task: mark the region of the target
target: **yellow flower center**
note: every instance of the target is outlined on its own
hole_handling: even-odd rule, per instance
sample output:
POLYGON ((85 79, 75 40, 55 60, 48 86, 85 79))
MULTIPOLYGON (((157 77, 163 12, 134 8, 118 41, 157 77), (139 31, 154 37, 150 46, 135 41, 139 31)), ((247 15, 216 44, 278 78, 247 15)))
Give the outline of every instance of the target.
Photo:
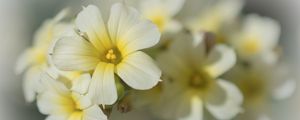
POLYGON ((204 90, 208 89, 210 85, 212 82, 212 81, 211 77, 207 74, 200 72, 200 73, 198 72, 194 74, 190 77, 189 86, 193 88, 198 89, 204 90))
POLYGON ((115 48, 111 49, 110 49, 106 52, 105 57, 105 61, 109 63, 114 63, 115 64, 120 62, 121 60, 121 54, 119 50, 117 49, 113 49, 115 48))
POLYGON ((117 57, 115 54, 113 49, 110 49, 106 55, 106 59, 109 60, 115 60, 117 57))

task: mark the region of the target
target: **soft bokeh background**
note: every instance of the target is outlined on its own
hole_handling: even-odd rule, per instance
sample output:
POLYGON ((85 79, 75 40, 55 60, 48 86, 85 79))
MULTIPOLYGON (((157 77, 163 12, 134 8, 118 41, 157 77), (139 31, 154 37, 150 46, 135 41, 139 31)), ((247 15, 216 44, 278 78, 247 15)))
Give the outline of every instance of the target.
MULTIPOLYGON (((0 120, 42 120, 46 116, 43 116, 39 113, 34 105, 25 103, 22 91, 22 84, 21 77, 14 74, 15 63, 19 54, 31 44, 33 33, 41 24, 44 20, 53 16, 60 10, 66 6, 73 7, 75 12, 81 9, 80 4, 86 1, 82 0, 0 0, 0 68, 0 120)), ((300 45, 300 12, 300 0, 247 0, 246 5, 243 11, 245 13, 258 13, 262 15, 269 16, 279 21, 282 26, 282 35, 280 43, 284 46, 283 48, 285 53, 284 57, 293 68, 292 69, 293 75, 296 77, 298 84, 300 80, 299 70, 300 64, 300 55, 299 51, 300 45)), ((272 109, 274 110, 272 114, 274 120, 300 120, 300 89, 297 90, 294 96, 288 100, 274 104, 272 109)), ((145 113, 140 111, 132 111, 131 113, 114 115, 113 119, 118 120, 133 120, 134 118, 138 120, 145 120, 147 119, 152 120, 152 118, 147 117, 145 113)))

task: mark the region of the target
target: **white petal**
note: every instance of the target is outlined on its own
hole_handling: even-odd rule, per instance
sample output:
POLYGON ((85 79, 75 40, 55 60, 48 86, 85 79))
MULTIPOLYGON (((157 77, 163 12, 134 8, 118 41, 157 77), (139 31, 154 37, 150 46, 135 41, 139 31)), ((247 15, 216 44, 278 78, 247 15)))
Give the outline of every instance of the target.
POLYGON ((185 2, 185 0, 165 0, 164 4, 166 9, 170 15, 174 16, 175 15, 180 11, 183 6, 185 2))
POLYGON ((245 18, 244 32, 251 35, 252 34, 253 36, 253 34, 260 38, 261 46, 263 51, 269 51, 274 49, 274 48, 278 43, 278 42, 280 35, 280 24, 276 21, 270 18, 264 17, 254 14, 250 14, 245 18))
POLYGON ((45 120, 67 120, 67 116, 57 115, 52 115, 48 116, 45 120))
POLYGON ((241 104, 242 106, 243 98, 242 94, 239 90, 235 85, 224 80, 218 80, 218 84, 224 89, 226 94, 225 101, 220 105, 215 105, 208 102, 205 105, 212 115, 218 119, 227 120, 232 118, 242 111, 241 104))
POLYGON ((92 106, 93 105, 89 97, 82 95, 81 95, 77 93, 73 92, 72 95, 73 100, 75 101, 78 108, 82 110, 85 109, 86 109, 92 106))
POLYGON ((43 71, 39 68, 37 67, 33 67, 31 68, 26 72, 25 77, 23 83, 23 87, 24 91, 25 99, 27 102, 33 102, 35 100, 36 96, 36 94, 38 91, 40 84, 39 80, 41 79, 41 75, 43 71))
POLYGON ((107 32, 105 24, 103 20, 101 11, 95 6, 93 5, 89 5, 80 12, 77 17, 75 21, 77 26, 81 32, 83 32, 87 34, 89 40, 98 50, 103 51, 104 48, 109 49, 110 46, 111 48, 111 40, 110 40, 108 32, 107 32))
MULTIPOLYGON (((142 12, 144 16, 149 16, 157 14, 164 14, 168 12, 163 1, 161 0, 144 0, 140 2, 140 6, 141 12, 142 12)), ((168 15, 167 17, 169 17, 168 15)))
POLYGON ((20 74, 24 71, 25 71, 26 68, 30 66, 33 62, 32 57, 33 57, 32 55, 32 51, 33 50, 29 49, 27 50, 23 53, 21 55, 18 59, 16 65, 16 71, 15 69, 16 74, 20 74))
POLYGON ((191 72, 190 68, 186 62, 182 57, 174 55, 173 53, 162 53, 164 54, 160 54, 157 59, 158 64, 163 72, 164 72, 164 74, 174 79, 175 78, 179 80, 186 78, 191 72))
POLYGON ((224 45, 218 45, 216 46, 215 46, 209 55, 208 59, 206 61, 206 65, 205 69, 207 73, 211 75, 213 77, 217 77, 221 75, 230 69, 235 65, 236 61, 236 55, 233 49, 230 48, 224 45))
MULTIPOLYGON (((200 63, 204 62, 204 58, 206 58, 206 50, 203 38, 205 34, 201 33, 181 33, 183 34, 178 34, 175 41, 174 42, 171 46, 170 48, 170 52, 179 57, 181 57, 181 59, 185 59, 185 62, 193 64, 194 63, 199 63, 195 66, 199 66, 200 64, 200 63)), ((193 67, 195 67, 194 64, 193 67)))
POLYGON ((283 100, 288 98, 292 96, 294 93, 296 89, 296 81, 291 79, 286 81, 285 82, 273 90, 273 91, 272 95, 274 99, 279 100, 283 100))
POLYGON ((80 37, 62 37, 56 44, 53 53, 53 61, 54 63, 59 69, 67 71, 87 71, 91 70, 95 68, 99 61, 99 52, 88 42, 79 38, 80 37))
POLYGON ((47 115, 48 114, 52 114, 67 115, 74 110, 74 103, 70 95, 72 94, 63 94, 53 91, 46 91, 39 95, 37 101, 37 105, 39 109, 39 111, 43 114, 47 115))
POLYGON ((87 95, 91 98, 93 103, 97 104, 101 104, 110 105, 114 104, 118 97, 116 87, 114 76, 114 65, 112 64, 104 63, 100 62, 97 66, 93 74, 92 78, 87 95))
POLYGON ((44 91, 40 93, 37 99, 37 104, 39 109, 41 113, 46 114, 56 114, 58 113, 62 115, 66 114, 70 111, 68 110, 72 110, 73 102, 71 95, 71 93, 66 86, 62 83, 52 78, 49 74, 45 73, 44 72, 41 76, 41 86, 45 87, 44 88, 44 91))
POLYGON ((73 83, 71 90, 80 94, 84 94, 87 93, 90 83, 92 78, 91 78, 90 74, 84 74, 79 77, 80 78, 75 79, 75 81, 73 83))
POLYGON ((48 73, 48 72, 52 72, 52 70, 50 69, 48 69, 47 72, 43 72, 41 75, 40 82, 41 85, 44 89, 44 91, 53 91, 65 94, 69 92, 70 91, 66 86, 66 85, 58 80, 55 80, 58 78, 55 78, 56 76, 53 77, 52 75, 51 77, 52 73, 48 73))
POLYGON ((116 43, 123 55, 126 55, 134 51, 136 51, 142 49, 151 47, 158 43, 158 42, 160 38, 160 33, 157 27, 151 22, 147 20, 142 18, 140 14, 136 9, 127 7, 123 4, 119 3, 113 5, 111 11, 111 15, 108 22, 108 27, 110 34, 111 37, 113 41, 116 41, 116 43))
POLYGON ((186 91, 186 89, 182 89, 177 87, 179 86, 172 84, 167 84, 170 85, 163 90, 166 90, 162 93, 161 98, 155 98, 158 99, 158 103, 153 106, 157 109, 153 109, 155 114, 160 116, 165 119, 171 119, 171 118, 175 119, 182 118, 186 116, 188 116, 191 111, 191 100, 193 96, 186 91))
POLYGON ((216 7, 216 8, 220 13, 221 17, 223 20, 223 21, 227 22, 234 21, 235 18, 240 14, 241 10, 243 7, 244 1, 242 0, 224 0, 222 1, 218 1, 218 3, 216 7))
POLYGON ((201 100, 198 96, 194 96, 191 100, 191 110, 189 115, 183 118, 177 119, 180 120, 202 120, 203 118, 203 104, 201 100))
POLYGON ((143 90, 152 88, 153 87, 159 82, 161 75, 161 70, 155 65, 153 60, 149 56, 142 52, 136 52, 126 56, 123 60, 117 67, 117 73, 122 79, 125 83, 135 89, 143 90))
POLYGON ((175 20, 172 20, 168 22, 165 29, 166 32, 175 33, 180 31, 180 29, 181 31, 183 27, 180 22, 175 20))
POLYGON ((83 120, 107 120, 107 117, 106 116, 102 111, 97 105, 95 105, 85 110, 84 111, 83 120))

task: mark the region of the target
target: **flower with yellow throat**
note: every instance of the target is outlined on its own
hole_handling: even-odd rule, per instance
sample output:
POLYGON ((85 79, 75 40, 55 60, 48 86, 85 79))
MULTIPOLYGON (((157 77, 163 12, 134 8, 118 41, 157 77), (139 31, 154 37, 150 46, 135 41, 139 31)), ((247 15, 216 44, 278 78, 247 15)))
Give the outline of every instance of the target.
POLYGON ((200 2, 197 0, 192 0, 189 2, 197 1, 197 3, 202 5, 202 7, 199 7, 200 11, 192 14, 196 14, 193 16, 189 16, 183 19, 187 19, 185 23, 188 29, 195 31, 199 31, 212 32, 216 34, 220 34, 220 33, 225 26, 231 24, 232 21, 233 23, 240 13, 243 6, 243 0, 213 0, 215 1, 207 0, 203 0, 200 2))
POLYGON ((114 104, 118 97, 115 80, 115 77, 119 77, 129 86, 135 89, 143 90, 152 88, 159 82, 161 74, 161 70, 155 65, 153 60, 146 54, 140 51, 142 49, 151 47, 158 43, 160 38, 160 33, 158 28, 150 21, 142 17, 136 9, 127 6, 123 3, 113 3, 110 10, 105 10, 92 5, 87 6, 79 13, 75 21, 76 26, 78 29, 78 36, 63 37, 58 40, 53 50, 52 58, 54 63, 59 69, 67 71, 77 71, 92 72, 92 80, 88 81, 88 89, 84 94, 91 98, 92 102, 97 104, 110 105, 114 104), (103 14, 108 14, 107 18, 103 14))
POLYGON ((277 56, 275 50, 277 46, 279 40, 280 34, 280 24, 276 21, 270 18, 264 17, 259 16, 259 15, 252 14, 245 17, 242 23, 242 26, 240 30, 234 34, 230 41, 229 41, 231 45, 235 48, 239 57, 243 60, 258 60, 260 59, 264 61, 269 63, 273 63, 277 61, 277 56))
POLYGON ((256 62, 257 63, 253 62, 245 64, 237 64, 233 69, 226 73, 225 78, 230 80, 237 85, 243 94, 244 100, 243 106, 245 111, 237 117, 237 120, 252 120, 256 119, 265 118, 272 119, 270 114, 272 111, 269 107, 280 101, 285 100, 289 98, 294 94, 297 87, 296 81, 289 72, 290 72, 287 66, 284 64, 276 62, 278 64, 272 64, 272 65, 264 63, 260 63, 256 62))
POLYGON ((181 120, 202 120, 204 116, 202 112, 205 107, 216 119, 230 119, 242 111, 241 105, 243 100, 242 94, 236 86, 229 82, 218 77, 230 69, 236 63, 236 57, 234 51, 230 48, 224 45, 206 46, 205 41, 202 37, 202 33, 195 33, 194 35, 186 34, 178 37, 167 52, 161 54, 158 58, 158 62, 161 67, 163 72, 169 79, 164 80, 164 87, 162 92, 161 103, 158 110, 163 118, 169 119, 171 118, 181 120))
POLYGON ((176 14, 180 11, 184 4, 185 0, 140 0, 140 9, 143 15, 157 25, 162 33, 166 32, 170 32, 178 30, 180 30, 181 26, 179 22, 177 22, 174 18, 176 14))
POLYGON ((25 71, 25 77, 23 85, 24 92, 26 101, 29 102, 33 102, 35 99, 36 93, 38 90, 38 82, 40 78, 41 73, 49 67, 48 58, 48 50, 51 46, 52 43, 54 39, 62 34, 63 34, 66 29, 69 29, 69 25, 68 23, 60 22, 66 15, 67 13, 67 9, 63 9, 55 18, 51 19, 50 19, 43 23, 43 25, 39 28, 34 37, 34 42, 32 47, 28 49, 22 54, 17 62, 16 70, 17 74, 19 74, 25 71))
POLYGON ((45 119, 48 120, 107 120, 106 116, 98 105, 92 103, 88 97, 84 96, 81 95, 68 89, 61 81, 61 80, 53 78, 52 76, 47 73, 43 73, 42 75, 41 84, 44 88, 43 92, 39 93, 38 97, 37 98, 37 103, 39 110, 42 114, 48 115, 49 116, 45 119))

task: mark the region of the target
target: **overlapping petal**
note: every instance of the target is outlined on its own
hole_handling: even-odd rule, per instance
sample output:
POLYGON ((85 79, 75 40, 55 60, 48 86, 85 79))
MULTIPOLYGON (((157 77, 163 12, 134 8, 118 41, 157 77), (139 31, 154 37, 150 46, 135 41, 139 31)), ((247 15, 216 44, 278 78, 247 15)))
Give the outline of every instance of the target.
POLYGON ((121 52, 124 57, 128 54, 138 50, 151 47, 158 43, 160 39, 160 33, 158 29, 153 23, 148 20, 144 19, 138 11, 132 8, 128 7, 123 4, 119 3, 113 5, 111 11, 111 15, 108 22, 108 27, 110 35, 113 41, 115 41, 118 48, 121 52))
POLYGON ((87 95, 88 96, 90 97, 93 103, 98 104, 110 105, 114 104, 118 97, 117 95, 117 91, 114 76, 114 68, 115 66, 113 64, 100 62, 97 66, 93 74, 92 78, 87 95))
POLYGON ((106 27, 106 23, 104 21, 102 17, 102 14, 98 7, 93 5, 89 5, 80 12, 77 17, 75 21, 77 26, 81 32, 86 33, 87 36, 89 41, 100 51, 104 51, 106 49, 110 49, 108 48, 112 47, 112 42, 110 38, 106 27))
POLYGON ((59 69, 69 71, 86 71, 93 70, 96 66, 100 60, 99 56, 100 54, 92 44, 87 41, 86 41, 79 37, 64 37, 57 41, 57 42, 54 48, 52 58, 54 63, 59 69))
POLYGON ((236 55, 233 49, 230 48, 224 45, 217 45, 211 52, 208 57, 206 61, 205 70, 209 75, 216 78, 217 77, 223 74, 234 66, 236 62, 236 55))
POLYGON ((153 87, 159 82, 161 74, 161 70, 154 64, 154 62, 151 57, 142 52, 136 52, 126 56, 123 60, 118 66, 117 64, 117 74, 121 77, 124 82, 130 86, 135 89, 143 90, 152 88, 153 87))
MULTIPOLYGON (((225 120, 233 118, 235 116, 243 110, 241 107, 242 101, 243 103, 243 98, 242 94, 236 86, 224 80, 218 80, 217 84, 222 88, 224 89, 226 95, 222 95, 226 97, 222 99, 225 100, 220 104, 214 104, 207 101, 205 105, 212 115, 213 114, 217 119, 221 119, 225 120)), ((220 97, 216 96, 216 100, 217 99, 220 97)))

